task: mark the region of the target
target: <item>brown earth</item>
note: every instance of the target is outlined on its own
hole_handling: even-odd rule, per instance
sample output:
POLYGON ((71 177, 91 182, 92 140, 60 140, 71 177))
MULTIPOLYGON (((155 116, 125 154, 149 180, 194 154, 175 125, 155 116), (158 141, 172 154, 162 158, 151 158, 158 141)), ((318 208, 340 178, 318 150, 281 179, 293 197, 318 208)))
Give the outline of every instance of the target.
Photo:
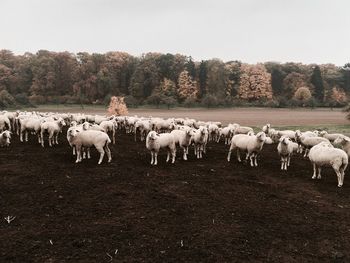
POLYGON ((293 157, 289 172, 280 172, 280 163, 274 146, 266 146, 261 154, 258 168, 251 168, 245 163, 238 163, 234 157, 230 163, 226 162, 227 146, 210 142, 207 155, 201 160, 195 160, 192 150, 188 161, 177 159, 175 165, 165 164, 165 153, 160 154, 158 167, 149 166, 150 156, 143 142, 134 142, 132 137, 119 132, 116 145, 111 146, 113 157, 112 163, 97 166, 97 155, 94 151, 93 158, 76 165, 63 133, 60 138, 61 144, 52 148, 41 148, 31 136, 29 143, 21 144, 16 137, 10 147, 0 149, 0 170, 1 174, 0 189, 0 262, 245 262, 350 262, 350 194, 350 181, 345 177, 344 188, 338 189, 335 175, 331 169, 324 169, 322 180, 311 180, 312 170, 309 161, 299 156, 293 157), (9 215, 17 217, 9 224, 3 219, 9 215))

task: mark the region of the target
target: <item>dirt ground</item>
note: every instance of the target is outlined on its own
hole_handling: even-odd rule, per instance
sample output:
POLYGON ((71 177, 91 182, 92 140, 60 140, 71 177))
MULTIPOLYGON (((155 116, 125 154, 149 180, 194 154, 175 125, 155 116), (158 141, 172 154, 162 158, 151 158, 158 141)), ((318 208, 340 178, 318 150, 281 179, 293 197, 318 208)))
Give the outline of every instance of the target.
POLYGON ((187 162, 178 157, 174 165, 165 164, 165 153, 160 154, 158 167, 150 167, 150 156, 143 142, 134 142, 131 136, 119 133, 116 145, 111 146, 113 157, 112 163, 97 166, 97 155, 94 150, 92 159, 76 165, 63 133, 60 138, 61 144, 52 148, 41 148, 32 137, 29 143, 21 144, 16 136, 9 148, 0 148, 0 237, 0 262, 200 262, 350 262, 350 181, 345 177, 344 188, 338 189, 335 175, 331 169, 324 169, 322 180, 311 180, 312 170, 309 161, 294 155, 289 172, 280 172, 280 165, 275 146, 266 146, 261 155, 258 168, 251 168, 245 163, 238 163, 234 157, 230 164, 226 160, 228 147, 223 144, 209 143, 207 155, 201 160, 195 160, 192 150, 187 162), (10 225, 3 219, 8 216, 16 216, 10 225))

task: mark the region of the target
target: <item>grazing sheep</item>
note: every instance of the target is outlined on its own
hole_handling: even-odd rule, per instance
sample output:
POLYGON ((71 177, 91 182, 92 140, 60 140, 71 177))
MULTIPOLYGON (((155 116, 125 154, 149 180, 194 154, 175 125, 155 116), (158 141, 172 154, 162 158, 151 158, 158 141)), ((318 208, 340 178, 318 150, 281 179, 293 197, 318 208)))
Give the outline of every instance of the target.
POLYGON ((256 135, 250 135, 242 134, 234 135, 231 141, 231 144, 227 158, 228 162, 230 161, 231 153, 233 150, 237 150, 237 158, 240 163, 241 161, 240 154, 240 150, 248 152, 247 153, 247 155, 246 159, 250 158, 250 165, 253 166, 257 166, 257 156, 262 149, 266 139, 266 135, 264 132, 260 132, 256 135))
POLYGON ((175 161, 176 153, 175 139, 173 134, 167 133, 158 134, 158 133, 154 131, 150 131, 147 136, 146 139, 146 148, 151 151, 151 165, 157 165, 157 157, 160 149, 162 148, 166 148, 167 150, 167 157, 166 161, 167 163, 170 159, 170 154, 172 157, 172 163, 176 162, 175 161))
POLYGON ((326 142, 329 143, 329 140, 325 138, 321 137, 311 137, 303 135, 300 138, 300 142, 302 147, 305 148, 305 152, 304 157, 307 157, 311 147, 312 147, 322 142, 326 142))
POLYGON ((312 147, 309 153, 309 158, 313 166, 313 174, 312 179, 316 179, 316 170, 318 170, 318 174, 317 179, 321 179, 321 167, 326 166, 331 166, 334 170, 337 176, 338 180, 338 187, 341 187, 343 184, 345 171, 347 167, 348 163, 348 156, 343 150, 335 148, 328 142, 322 142, 312 147))
POLYGON ((298 144, 291 141, 292 140, 288 137, 282 136, 278 145, 277 148, 279 155, 281 158, 281 170, 287 170, 287 168, 290 164, 290 159, 292 154, 297 151, 298 147, 298 144))
POLYGON ((320 136, 327 139, 331 142, 335 141, 338 137, 341 137, 345 135, 338 133, 334 133, 330 134, 326 131, 322 131, 319 133, 319 137, 320 136))
POLYGON ((43 148, 44 146, 44 133, 47 131, 49 135, 49 140, 48 138, 49 144, 49 145, 51 148, 53 144, 58 144, 58 135, 61 131, 63 126, 67 125, 66 124, 65 121, 61 118, 57 119, 59 120, 53 121, 47 121, 42 123, 41 126, 41 144, 43 148))
MULTIPOLYGON (((100 158, 99 159, 98 164, 101 164, 105 153, 106 153, 108 158, 108 162, 111 162, 112 158, 111 156, 111 152, 108 146, 111 141, 108 135, 104 132, 92 130, 85 130, 77 129, 77 127, 70 127, 67 132, 67 139, 70 145, 76 147, 77 155, 76 163, 81 162, 82 160, 82 147, 87 148, 94 146, 100 154, 100 158)), ((88 159, 90 156, 88 153, 88 159)))
POLYGON ((5 146, 9 146, 10 145, 11 133, 11 132, 7 130, 0 133, 0 145, 1 147, 5 146))
POLYGON ((186 130, 174 130, 170 133, 174 136, 175 142, 175 144, 178 144, 183 151, 183 160, 187 160, 188 148, 191 143, 191 140, 193 133, 191 128, 190 128, 186 130))

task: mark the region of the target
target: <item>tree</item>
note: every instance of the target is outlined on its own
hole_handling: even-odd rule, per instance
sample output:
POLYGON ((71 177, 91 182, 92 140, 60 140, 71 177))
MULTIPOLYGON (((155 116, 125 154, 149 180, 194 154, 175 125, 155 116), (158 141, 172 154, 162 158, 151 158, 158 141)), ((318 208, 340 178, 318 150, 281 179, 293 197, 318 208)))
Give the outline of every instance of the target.
POLYGON ((266 70, 263 64, 252 65, 246 64, 242 64, 241 67, 240 86, 238 94, 238 97, 242 99, 252 101, 262 99, 266 99, 271 100, 272 98, 271 75, 266 70))
POLYGON ((321 68, 317 65, 316 65, 313 70, 313 72, 311 78, 311 83, 313 84, 315 91, 315 98, 321 102, 325 101, 324 100, 324 87, 320 69, 321 68))
POLYGON ((301 87, 297 89, 293 97, 295 99, 299 101, 304 103, 308 101, 312 98, 312 95, 309 88, 305 87, 301 87))
POLYGON ((178 87, 177 92, 178 98, 182 101, 185 99, 190 97, 196 99, 198 95, 198 90, 197 83, 194 81, 192 79, 187 70, 185 70, 179 75, 178 82, 178 87))

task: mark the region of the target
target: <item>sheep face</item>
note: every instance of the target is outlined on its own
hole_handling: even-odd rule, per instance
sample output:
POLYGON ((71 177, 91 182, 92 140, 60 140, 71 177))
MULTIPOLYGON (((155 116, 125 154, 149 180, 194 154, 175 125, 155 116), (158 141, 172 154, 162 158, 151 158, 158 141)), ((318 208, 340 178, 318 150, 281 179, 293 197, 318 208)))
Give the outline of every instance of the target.
POLYGON ((287 137, 283 136, 284 137, 281 137, 279 141, 283 144, 286 145, 288 145, 290 141, 291 140, 287 137))
POLYGON ((333 143, 336 144, 344 145, 348 142, 350 142, 350 140, 344 137, 339 136, 336 140, 335 139, 333 143))
POLYGON ((154 131, 151 131, 148 136, 149 136, 149 139, 153 141, 157 139, 158 136, 159 138, 159 134, 154 131))
POLYGON ((67 131, 67 133, 69 137, 73 137, 77 136, 77 135, 80 131, 77 129, 73 127, 71 128, 67 131))
POLYGON ((9 146, 11 137, 11 133, 8 131, 4 131, 1 135, 5 140, 4 144, 5 146, 9 146))
POLYGON ((258 140, 263 141, 265 141, 266 137, 266 134, 263 132, 259 132, 256 136, 258 140))

